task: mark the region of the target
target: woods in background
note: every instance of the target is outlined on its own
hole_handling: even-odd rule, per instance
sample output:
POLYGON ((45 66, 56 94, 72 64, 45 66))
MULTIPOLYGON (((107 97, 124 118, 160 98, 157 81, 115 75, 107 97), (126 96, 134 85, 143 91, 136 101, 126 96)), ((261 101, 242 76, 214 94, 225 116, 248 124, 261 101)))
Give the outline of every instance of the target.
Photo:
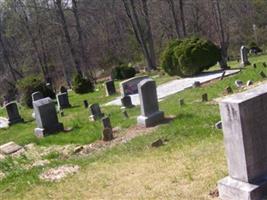
POLYGON ((253 42, 264 49, 267 42, 267 4, 266 0, 89 0, 3 0, 0 4, 0 81, 1 89, 0 95, 4 95, 8 88, 14 87, 17 81, 24 77, 35 74, 41 75, 47 81, 53 80, 65 85, 70 83, 74 74, 79 74, 88 78, 93 82, 102 70, 110 71, 113 66, 125 63, 137 63, 152 69, 158 67, 160 53, 169 41, 176 38, 183 38, 193 36, 199 36, 209 39, 220 47, 222 56, 220 64, 222 68, 227 67, 228 57, 236 59, 238 55, 240 46, 253 42))

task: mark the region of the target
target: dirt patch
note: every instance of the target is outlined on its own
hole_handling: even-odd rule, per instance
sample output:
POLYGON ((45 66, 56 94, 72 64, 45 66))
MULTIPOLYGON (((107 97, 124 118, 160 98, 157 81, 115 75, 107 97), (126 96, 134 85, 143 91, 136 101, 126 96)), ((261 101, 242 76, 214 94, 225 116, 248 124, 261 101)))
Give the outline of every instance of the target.
POLYGON ((50 169, 40 175, 39 178, 42 180, 52 182, 57 182, 66 177, 70 175, 74 174, 78 172, 80 168, 78 165, 64 165, 59 167, 50 169))

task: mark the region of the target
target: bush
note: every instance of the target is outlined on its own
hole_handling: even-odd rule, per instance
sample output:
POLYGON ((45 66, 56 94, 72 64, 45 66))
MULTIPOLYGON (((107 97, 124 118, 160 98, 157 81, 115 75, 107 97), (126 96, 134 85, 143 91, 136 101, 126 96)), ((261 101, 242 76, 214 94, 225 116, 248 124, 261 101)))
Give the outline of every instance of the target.
POLYGON ((192 76, 197 74, 201 72, 206 69, 208 69, 219 61, 221 57, 220 53, 220 49, 210 41, 198 38, 189 38, 182 40, 177 40, 170 43, 164 51, 161 57, 161 67, 170 75, 178 75, 183 77, 186 76, 192 76))
POLYGON ((78 74, 74 77, 73 82, 73 87, 74 91, 78 94, 83 94, 87 93, 95 91, 94 90, 94 86, 92 82, 88 79, 81 76, 81 75, 78 74))
POLYGON ((262 49, 254 42, 250 42, 249 44, 249 48, 251 52, 252 53, 257 54, 262 52, 262 49))
POLYGON ((55 94, 51 88, 47 87, 45 82, 43 81, 41 77, 35 76, 32 75, 22 79, 19 81, 18 82, 16 86, 18 89, 20 95, 20 99, 21 103, 31 108, 32 108, 32 101, 31 94, 38 91, 42 93, 44 97, 49 97, 53 99, 55 98, 55 94))
POLYGON ((136 75, 136 71, 133 67, 129 67, 126 65, 121 65, 119 66, 118 66, 112 69, 111 75, 112 79, 122 80, 130 78, 135 76, 136 75))

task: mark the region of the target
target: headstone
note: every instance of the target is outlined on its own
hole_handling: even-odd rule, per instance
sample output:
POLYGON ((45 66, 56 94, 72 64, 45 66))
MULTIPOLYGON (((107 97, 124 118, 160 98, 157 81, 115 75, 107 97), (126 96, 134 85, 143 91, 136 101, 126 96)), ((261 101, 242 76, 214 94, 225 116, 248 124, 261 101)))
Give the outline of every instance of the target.
POLYGON ((11 102, 5 105, 5 106, 7 113, 8 117, 8 121, 9 125, 12 125, 17 123, 24 122, 23 118, 20 116, 17 104, 16 102, 11 102))
POLYGON ((103 117, 102 119, 102 123, 104 128, 111 128, 112 130, 111 122, 109 117, 103 117))
POLYGON ((113 138, 113 132, 111 128, 104 128, 103 133, 102 140, 105 141, 109 141, 113 140, 114 136, 113 138))
POLYGON ((260 75, 262 78, 266 78, 267 77, 265 73, 262 71, 261 70, 260 75))
POLYGON ((215 128, 220 129, 222 129, 222 121, 220 121, 215 124, 215 128))
POLYGON ((141 111, 141 115, 137 117, 137 120, 138 124, 143 126, 148 127, 155 125, 164 119, 164 113, 161 111, 159 111, 158 98, 157 100, 156 82, 151 79, 147 79, 142 81, 138 84, 138 90, 140 101, 141 111))
POLYGON ((240 50, 241 62, 241 67, 244 67, 251 64, 250 63, 248 60, 248 50, 245 46, 241 46, 240 50))
POLYGON ((37 91, 37 92, 32 93, 32 101, 36 101, 41 99, 44 98, 43 94, 41 92, 37 91))
POLYGON ((140 76, 138 77, 134 77, 124 81, 120 83, 120 89, 121 95, 122 97, 127 95, 136 94, 138 93, 138 88, 137 86, 141 81, 150 78, 147 76, 140 76))
POLYGON ((254 62, 253 67, 253 68, 257 68, 257 66, 254 62))
POLYGON ((62 86, 60 88, 60 93, 67 93, 68 95, 68 91, 66 87, 62 86))
POLYGON ((233 92, 232 88, 229 86, 225 89, 226 94, 232 94, 233 92))
POLYGON ((129 117, 128 112, 125 110, 123 110, 123 114, 126 119, 130 118, 129 117))
POLYGON ((264 61, 263 63, 263 67, 267 67, 267 65, 264 61))
POLYGON ((236 87, 241 88, 243 86, 243 82, 240 80, 236 80, 235 83, 236 87))
POLYGON ((89 106, 89 104, 87 100, 85 100, 83 101, 84 107, 85 108, 87 109, 89 106))
POLYGON ((101 109, 99 105, 100 104, 95 103, 97 104, 94 104, 90 105, 90 109, 91 113, 90 119, 93 121, 95 121, 102 118, 103 116, 104 118, 104 115, 101 111, 101 109))
POLYGON ((121 100, 122 106, 126 108, 131 108, 135 106, 132 104, 131 97, 127 95, 121 98, 121 100))
POLYGON ((225 76, 226 72, 227 71, 223 71, 222 75, 221 76, 220 80, 223 80, 225 76))
POLYGON ((159 139, 155 141, 151 144, 152 147, 156 147, 156 148, 164 145, 164 143, 162 139, 159 139))
POLYGON ((7 143, 0 146, 0 153, 7 155, 13 154, 14 153, 20 150, 21 149, 23 148, 21 146, 17 144, 12 141, 12 142, 7 143))
POLYGON ((249 86, 253 85, 253 81, 252 80, 248 80, 246 85, 249 86))
POLYGON ((105 88, 107 97, 108 96, 114 95, 116 92, 116 90, 115 85, 113 80, 112 80, 105 82, 105 88))
POLYGON ((57 102, 59 109, 71 108, 69 107, 71 107, 71 103, 70 105, 68 95, 67 93, 59 93, 61 94, 57 94, 57 102))
POLYGON ((38 137, 43 137, 54 133, 59 132, 64 130, 63 125, 62 123, 59 123, 56 110, 55 105, 51 99, 52 98, 44 98, 33 102, 34 107, 35 117, 37 125, 37 128, 35 128, 35 135, 38 137))
POLYGON ((179 105, 182 106, 184 105, 184 99, 179 99, 179 105))
POLYGON ((206 93, 205 92, 202 96, 202 102, 207 102, 208 100, 208 94, 206 93))
POLYGON ((267 144, 267 134, 266 136, 267 125, 266 121, 267 115, 267 84, 265 84, 260 86, 232 96, 227 97, 220 102, 220 110, 222 122, 227 160, 229 176, 223 179, 218 182, 219 195, 222 200, 257 200, 262 199, 267 193, 267 144))
POLYGON ((201 83, 199 81, 195 81, 192 86, 193 88, 197 88, 201 86, 201 83))

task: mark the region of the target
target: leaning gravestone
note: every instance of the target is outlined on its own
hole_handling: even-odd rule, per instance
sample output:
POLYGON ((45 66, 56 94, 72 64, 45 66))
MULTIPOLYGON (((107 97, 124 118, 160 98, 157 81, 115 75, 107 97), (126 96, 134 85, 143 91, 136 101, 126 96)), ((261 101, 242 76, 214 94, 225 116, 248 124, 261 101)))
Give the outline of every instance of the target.
POLYGON ((57 97, 56 95, 59 110, 62 109, 69 108, 71 107, 71 103, 70 105, 68 95, 67 93, 59 93, 61 94, 57 94, 57 97))
POLYGON ((137 94, 138 92, 138 86, 137 86, 141 81, 150 78, 147 76, 141 76, 137 77, 134 77, 130 79, 124 81, 120 83, 120 88, 121 96, 124 96, 133 94, 137 94))
POLYGON ((112 80, 105 82, 105 88, 107 97, 108 96, 110 96, 116 93, 116 90, 115 85, 113 80, 112 80))
POLYGON ((44 98, 43 94, 42 93, 38 91, 39 92, 37 92, 32 93, 31 97, 32 95, 32 101, 40 100, 40 99, 44 98))
POLYGON ((161 111, 159 111, 159 107, 158 103, 156 87, 155 81, 151 79, 147 79, 142 81, 138 84, 138 90, 140 101, 141 111, 141 115, 137 117, 137 120, 138 124, 143 126, 148 127, 155 125, 164 119, 164 113, 161 111))
POLYGON ((7 112, 8 118, 8 124, 11 125, 22 122, 24 122, 23 118, 20 116, 17 104, 16 102, 11 102, 5 105, 5 107, 7 112))
POLYGON ((99 105, 100 104, 95 103, 97 104, 94 104, 90 105, 90 109, 91 113, 90 120, 95 121, 98 119, 102 119, 100 118, 104 117, 104 115, 101 111, 101 109, 99 105))
POLYGON ((35 115, 37 126, 37 128, 35 128, 35 135, 38 137, 43 137, 54 133, 59 132, 64 130, 63 125, 62 123, 59 123, 56 110, 55 105, 51 99, 52 98, 44 98, 33 102, 35 115))
POLYGON ((245 46, 241 46, 240 51, 241 63, 241 67, 244 67, 251 64, 250 63, 248 60, 248 50, 245 46))
POLYGON ((131 97, 127 95, 121 98, 121 100, 122 106, 126 108, 131 108, 135 106, 132 104, 131 97))
POLYGON ((267 134, 266 136, 267 125, 266 121, 267 115, 267 104, 265 103, 267 100, 267 83, 256 88, 254 88, 242 93, 227 97, 220 102, 220 110, 224 135, 224 141, 226 152, 229 176, 219 181, 218 185, 219 195, 222 200, 257 200, 262 199, 267 193, 267 134))

